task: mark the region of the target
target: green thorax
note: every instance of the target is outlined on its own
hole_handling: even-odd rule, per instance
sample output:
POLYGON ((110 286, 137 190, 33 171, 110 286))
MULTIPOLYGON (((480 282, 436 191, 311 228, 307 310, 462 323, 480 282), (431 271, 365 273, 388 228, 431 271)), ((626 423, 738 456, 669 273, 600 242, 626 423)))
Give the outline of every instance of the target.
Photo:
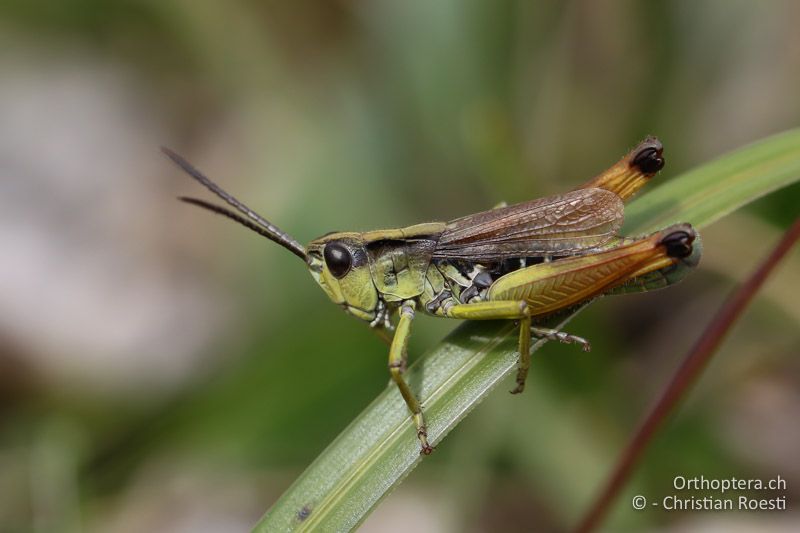
POLYGON ((425 290, 426 276, 439 236, 444 228, 444 223, 426 223, 399 229, 381 230, 363 233, 362 237, 367 254, 372 279, 378 291, 388 303, 419 297, 425 290))

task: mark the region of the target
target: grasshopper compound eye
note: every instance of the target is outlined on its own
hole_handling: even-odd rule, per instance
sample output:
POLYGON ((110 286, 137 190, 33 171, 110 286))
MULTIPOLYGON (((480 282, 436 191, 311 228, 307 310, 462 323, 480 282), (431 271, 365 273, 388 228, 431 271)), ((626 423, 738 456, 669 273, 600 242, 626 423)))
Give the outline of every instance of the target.
POLYGON ((351 268, 353 260, 351 252, 343 245, 337 242, 331 242, 326 245, 324 249, 324 259, 327 266, 332 275, 337 279, 341 279, 348 273, 351 268))

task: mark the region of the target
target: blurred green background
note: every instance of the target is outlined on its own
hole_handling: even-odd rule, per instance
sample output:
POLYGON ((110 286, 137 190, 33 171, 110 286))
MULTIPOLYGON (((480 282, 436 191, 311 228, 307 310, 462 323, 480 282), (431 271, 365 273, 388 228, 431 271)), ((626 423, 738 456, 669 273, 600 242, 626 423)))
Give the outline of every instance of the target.
MULTIPOLYGON (((469 1, 202 1, 6 0, 0 3, 0 423, 0 531, 246 531, 302 470, 387 385, 386 347, 362 324, 329 303, 294 256, 250 232, 175 201, 175 196, 205 194, 157 151, 160 144, 171 146, 302 243, 331 230, 364 230, 448 219, 492 206, 568 190, 613 163, 648 133, 662 138, 668 163, 660 181, 763 136, 800 125, 800 4, 792 1, 557 2, 469 1)), ((705 256, 698 272, 670 291, 602 300, 571 323, 570 332, 592 339, 590 355, 568 346, 549 346, 537 356, 525 394, 514 398, 501 389, 480 405, 366 521, 362 531, 556 531, 578 521, 633 430, 726 294, 752 269, 798 213, 800 188, 795 185, 719 222, 704 232, 705 256)), ((800 492, 800 359, 800 254, 795 250, 745 314, 699 383, 658 437, 606 524, 608 530, 797 530, 797 513, 633 512, 629 504, 632 494, 667 495, 674 476, 787 478, 790 508, 800 492)), ((416 322, 411 354, 420 354, 456 324, 424 318, 416 322)))

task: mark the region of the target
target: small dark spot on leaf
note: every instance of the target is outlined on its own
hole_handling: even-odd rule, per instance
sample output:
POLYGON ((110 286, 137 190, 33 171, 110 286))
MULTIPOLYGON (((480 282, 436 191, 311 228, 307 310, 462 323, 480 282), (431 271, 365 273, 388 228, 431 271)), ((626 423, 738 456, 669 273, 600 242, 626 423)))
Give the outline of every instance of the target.
POLYGON ((311 514, 312 510, 311 509, 308 505, 304 505, 297 513, 297 519, 302 522, 303 521, 307 519, 311 514))

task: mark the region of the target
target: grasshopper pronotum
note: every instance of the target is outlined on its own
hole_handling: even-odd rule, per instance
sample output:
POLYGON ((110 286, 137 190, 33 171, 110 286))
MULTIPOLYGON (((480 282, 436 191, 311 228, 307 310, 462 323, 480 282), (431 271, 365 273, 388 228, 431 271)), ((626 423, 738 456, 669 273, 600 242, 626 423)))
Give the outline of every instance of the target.
POLYGON ((421 406, 403 377, 411 324, 417 311, 434 316, 472 320, 505 319, 519 322, 519 362, 514 393, 523 392, 530 363, 531 336, 579 344, 587 351, 590 343, 579 337, 534 325, 544 317, 604 294, 647 291, 671 285, 684 277, 700 261, 701 249, 692 245, 698 235, 689 224, 677 224, 644 237, 628 238, 619 236, 625 202, 665 165, 660 141, 648 137, 608 170, 570 192, 472 214, 449 222, 424 223, 404 228, 359 232, 338 232, 326 234, 305 247, 229 194, 171 150, 162 149, 181 168, 241 214, 202 200, 184 197, 180 199, 228 217, 275 242, 302 258, 316 281, 333 302, 385 334, 394 330, 389 352, 389 370, 412 415, 423 454, 432 453, 421 406))

